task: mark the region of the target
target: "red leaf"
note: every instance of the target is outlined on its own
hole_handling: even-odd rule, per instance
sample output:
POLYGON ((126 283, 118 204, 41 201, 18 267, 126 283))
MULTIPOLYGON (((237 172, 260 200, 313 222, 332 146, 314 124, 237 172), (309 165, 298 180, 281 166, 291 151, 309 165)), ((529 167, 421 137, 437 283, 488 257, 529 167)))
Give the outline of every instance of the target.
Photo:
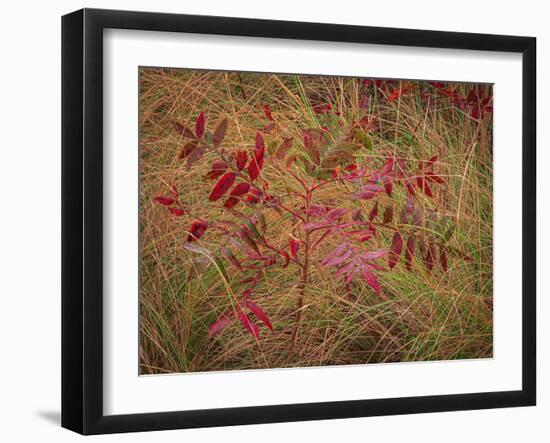
POLYGON ((205 222, 201 220, 197 220, 192 223, 187 240, 188 242, 192 242, 202 237, 207 229, 209 225, 205 222))
POLYGON ((269 105, 268 106, 267 104, 263 106, 263 110, 265 117, 269 120, 274 121, 274 119, 271 112, 269 105))
POLYGON ((237 169, 240 171, 245 167, 248 159, 248 155, 246 151, 239 151, 234 155, 235 157, 235 161, 237 169))
POLYGON ((161 204, 165 206, 169 206, 173 204, 174 204, 175 200, 173 198, 169 197, 159 196, 157 196, 153 199, 156 201, 161 204))
POLYGON ((213 323, 210 326, 208 332, 208 337, 212 337, 220 332, 231 322, 232 318, 229 312, 225 312, 224 314, 213 323))
POLYGON ((369 221, 371 221, 375 219, 378 214, 378 202, 377 200, 374 206, 371 210, 368 217, 369 221))
POLYGON ((181 216, 185 214, 185 212, 182 208, 172 207, 168 207, 169 211, 176 216, 181 216))
POLYGON ((218 125, 215 130, 213 136, 213 143, 215 147, 218 147, 224 139, 227 128, 228 123, 227 118, 224 118, 218 125))
POLYGON ((196 137, 195 136, 192 131, 180 123, 176 121, 173 121, 173 124, 176 131, 181 135, 188 138, 194 139, 196 137))
POLYGON ((398 261, 401 253, 403 244, 403 240, 399 232, 395 232, 390 249, 390 251, 388 263, 390 268, 393 269, 398 261))
POLYGON ((195 130, 195 134, 198 140, 199 139, 204 135, 205 127, 205 117, 204 112, 201 112, 197 118, 196 121, 195 130))
POLYGON ((255 303, 251 301, 249 301, 248 299, 246 303, 248 307, 257 318, 261 321, 272 331, 273 329, 272 325, 268 317, 262 309, 255 303))
POLYGON ((321 104, 313 107, 313 111, 317 114, 321 114, 330 112, 332 108, 331 104, 329 103, 325 103, 327 104, 321 104))
POLYGON ((411 195, 415 195, 415 191, 413 185, 407 180, 405 183, 406 188, 409 194, 411 195))
POLYGON ((212 168, 210 172, 205 176, 205 178, 210 179, 215 179, 223 175, 226 170, 228 165, 223 161, 219 160, 217 160, 212 163, 212 168))
POLYGON ((394 157, 388 157, 384 166, 380 172, 382 173, 380 174, 386 175, 392 172, 394 165, 394 157))
POLYGON ((238 318, 244 327, 257 339, 259 339, 259 329, 257 325, 251 322, 250 318, 245 313, 240 310, 239 310, 237 314, 238 318))
POLYGON ((297 256, 297 253, 299 249, 301 242, 297 240, 293 239, 291 239, 290 242, 290 251, 292 256, 295 257, 297 256))
POLYGON ((257 132, 256 137, 256 151, 254 156, 251 160, 249 164, 248 171, 250 179, 253 181, 258 177, 261 170, 263 166, 264 161, 265 149, 263 138, 259 132, 257 132))
POLYGON ((412 260, 414 255, 415 243, 414 237, 413 236, 409 236, 407 242, 405 259, 406 257, 406 267, 407 271, 411 271, 412 264, 412 260))
POLYGON ((234 207, 240 201, 239 198, 235 197, 229 197, 224 203, 224 207, 228 209, 230 209, 234 207))
POLYGON ((424 193, 428 196, 433 198, 434 197, 430 187, 427 180, 425 180, 423 181, 424 189, 424 193))
POLYGON ((240 200, 238 197, 245 194, 249 191, 250 187, 251 186, 247 183, 238 183, 233 189, 230 194, 231 197, 226 200, 223 206, 229 209, 236 205, 240 200))
POLYGON ((247 197, 247 201, 250 203, 255 203, 259 202, 262 195, 262 192, 258 189, 254 187, 252 187, 248 196, 247 197))
POLYGON ((233 184, 237 175, 233 172, 228 172, 220 178, 212 190, 209 196, 209 201, 215 201, 224 195, 233 184))

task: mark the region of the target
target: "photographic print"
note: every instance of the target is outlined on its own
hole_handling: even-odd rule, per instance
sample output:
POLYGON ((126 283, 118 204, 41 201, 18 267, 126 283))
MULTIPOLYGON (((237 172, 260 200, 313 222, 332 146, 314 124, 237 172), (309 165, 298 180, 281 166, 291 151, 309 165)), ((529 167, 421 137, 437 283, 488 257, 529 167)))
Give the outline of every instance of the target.
POLYGON ((492 358, 493 351, 493 85, 439 81, 387 79, 139 67, 140 332, 140 375, 153 374, 492 358))

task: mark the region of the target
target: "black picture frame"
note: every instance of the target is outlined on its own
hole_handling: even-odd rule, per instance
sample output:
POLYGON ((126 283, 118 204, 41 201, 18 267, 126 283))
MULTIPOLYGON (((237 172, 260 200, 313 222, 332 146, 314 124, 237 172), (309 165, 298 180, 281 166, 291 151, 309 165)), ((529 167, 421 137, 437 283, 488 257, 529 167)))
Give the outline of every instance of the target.
POLYGON ((83 434, 95 434, 310 420, 524 406, 535 405, 536 399, 536 140, 536 38, 310 23, 156 13, 83 9, 64 16, 62 20, 62 426, 83 434), (103 344, 102 340, 103 194, 103 30, 108 28, 309 40, 505 52, 522 54, 523 78, 522 127, 523 239, 522 298, 522 390, 510 391, 313 403, 117 415, 103 415, 103 344))

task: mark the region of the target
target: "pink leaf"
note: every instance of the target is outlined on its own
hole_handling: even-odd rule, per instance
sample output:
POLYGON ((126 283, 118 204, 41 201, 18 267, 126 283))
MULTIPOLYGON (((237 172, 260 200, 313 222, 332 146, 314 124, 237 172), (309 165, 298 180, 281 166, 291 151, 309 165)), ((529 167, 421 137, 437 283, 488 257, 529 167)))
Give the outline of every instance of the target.
POLYGON ((250 318, 245 313, 240 310, 237 313, 237 315, 239 320, 246 329, 257 339, 259 339, 259 329, 257 325, 251 322, 250 318))
POLYGON ((374 289, 377 294, 381 294, 380 293, 381 288, 376 276, 376 275, 366 268, 364 266, 361 270, 361 273, 363 277, 369 286, 374 289))
POLYGON ((268 317, 262 309, 255 303, 251 301, 247 300, 246 304, 253 314, 261 321, 272 331, 273 329, 272 325, 268 317))
POLYGON ((231 322, 232 318, 229 312, 226 312, 214 322, 210 325, 208 332, 208 337, 211 337, 219 333, 231 322))

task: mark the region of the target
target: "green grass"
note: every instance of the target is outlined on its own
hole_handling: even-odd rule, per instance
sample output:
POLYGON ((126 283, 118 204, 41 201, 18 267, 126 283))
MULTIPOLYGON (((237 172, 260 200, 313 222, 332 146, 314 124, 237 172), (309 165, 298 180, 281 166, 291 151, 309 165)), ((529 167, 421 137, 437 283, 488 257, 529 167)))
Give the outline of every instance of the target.
MULTIPOLYGON (((357 111, 359 100, 358 79, 157 69, 140 70, 140 367, 143 374, 179 372, 481 358, 492 356, 493 313, 492 308, 492 120, 489 116, 478 122, 455 107, 429 104, 414 93, 390 103, 379 91, 371 97, 369 115, 377 125, 369 134, 373 149, 360 151, 358 159, 383 159, 390 153, 405 158, 410 165, 438 154, 437 169, 447 184, 435 187, 435 198, 421 197, 422 203, 455 227, 449 241, 449 271, 444 273, 439 265, 429 274, 417 255, 410 273, 401 261, 393 272, 379 273, 383 296, 378 296, 366 284, 356 281, 350 294, 320 261, 339 241, 330 239, 315 253, 296 344, 292 345, 291 335, 294 324, 299 276, 295 267, 272 267, 253 296, 272 320, 274 332, 262 327, 259 343, 236 321, 217 336, 208 337, 208 326, 232 304, 219 269, 197 262, 197 256, 182 248, 194 215, 209 220, 231 217, 207 199, 213 181, 203 179, 216 155, 211 152, 189 170, 178 156, 183 142, 172 126, 173 119, 193 126, 197 113, 206 111, 208 129, 227 116, 230 125, 223 145, 229 151, 252 147, 256 130, 265 124, 261 106, 269 103, 280 127, 265 139, 270 153, 284 137, 294 137, 293 152, 301 152, 301 128, 322 126, 310 103, 319 100, 336 104, 350 114, 357 111), (173 217, 152 199, 157 195, 166 195, 169 183, 174 183, 193 216, 173 217)), ((270 182, 270 193, 287 196, 301 189, 281 167, 268 158, 261 176, 270 182)), ((337 183, 320 189, 315 199, 336 202, 347 208, 360 207, 368 214, 373 201, 350 201, 351 184, 337 183)), ((289 231, 297 232, 290 217, 267 209, 269 237, 277 247, 287 248, 289 231)), ((394 197, 380 196, 381 209, 391 204, 397 207, 405 198, 404 187, 394 186, 394 197)), ((381 229, 372 247, 389 247, 392 231, 381 229)), ((238 295, 241 277, 227 265, 228 285, 238 295)), ((213 250, 219 239, 213 231, 200 240, 213 250)), ((425 227, 442 237, 441 228, 425 227)), ((459 85, 465 96, 471 86, 459 85)))

